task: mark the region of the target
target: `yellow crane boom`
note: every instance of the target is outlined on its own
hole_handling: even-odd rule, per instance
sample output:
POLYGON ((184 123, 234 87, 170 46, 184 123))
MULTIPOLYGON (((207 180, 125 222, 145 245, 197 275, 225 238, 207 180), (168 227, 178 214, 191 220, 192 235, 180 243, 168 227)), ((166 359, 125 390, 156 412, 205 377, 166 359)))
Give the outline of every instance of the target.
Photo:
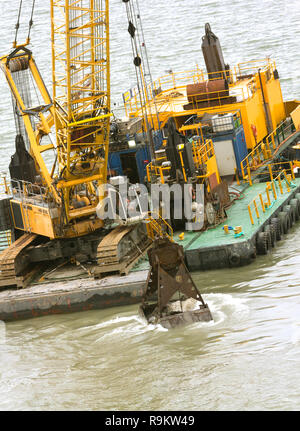
POLYGON ((55 106, 55 122, 59 171, 63 180, 60 186, 67 190, 75 184, 85 183, 95 179, 102 183, 106 182, 109 136, 110 114, 109 27, 109 0, 51 0, 52 65, 53 81, 53 98, 55 106))

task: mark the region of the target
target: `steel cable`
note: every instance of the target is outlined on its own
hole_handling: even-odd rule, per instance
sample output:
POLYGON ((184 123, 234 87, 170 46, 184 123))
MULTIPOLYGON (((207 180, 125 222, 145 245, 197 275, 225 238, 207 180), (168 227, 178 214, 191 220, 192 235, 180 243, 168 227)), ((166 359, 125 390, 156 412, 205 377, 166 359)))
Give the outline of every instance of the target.
POLYGON ((15 26, 16 31, 15 32, 15 38, 13 46, 16 47, 17 43, 17 37, 18 31, 20 24, 20 19, 22 7, 22 0, 20 0, 18 13, 18 17, 17 22, 15 26))

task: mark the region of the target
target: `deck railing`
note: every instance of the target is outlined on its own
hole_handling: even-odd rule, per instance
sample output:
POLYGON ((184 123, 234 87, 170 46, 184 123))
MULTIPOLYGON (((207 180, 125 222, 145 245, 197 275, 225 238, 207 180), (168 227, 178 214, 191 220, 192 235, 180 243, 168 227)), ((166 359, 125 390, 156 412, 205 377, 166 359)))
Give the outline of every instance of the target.
MULTIPOLYGON (((151 162, 146 166, 146 170, 148 183, 150 183, 151 182, 153 177, 160 178, 161 185, 165 183, 165 177, 168 173, 171 168, 171 166, 158 165, 156 164, 158 160, 157 158, 156 160, 151 162)), ((162 159, 166 160, 166 158, 159 158, 162 159)))
POLYGON ((3 175, 0 179, 0 197, 1 197, 5 196, 10 195, 10 190, 9 183, 5 175, 3 175))
MULTIPOLYGON (((196 168, 198 168, 202 165, 206 163, 209 159, 215 155, 213 143, 211 139, 207 139, 203 142, 201 138, 198 140, 193 140, 192 145, 193 160, 196 168)), ((167 161, 166 156, 162 156, 149 163, 146 167, 147 179, 149 183, 151 182, 153 177, 157 179, 159 177, 161 184, 165 184, 165 177, 169 172, 171 168, 170 164, 165 164, 162 162, 167 161)), ((182 144, 182 148, 178 148, 179 157, 181 162, 182 170, 185 182, 187 182, 187 178, 184 164, 182 152, 184 148, 184 144, 182 144)), ((204 178, 207 176, 205 175, 200 178, 204 178)))
POLYGON ((251 185, 255 176, 253 173, 273 158, 277 150, 280 146, 283 141, 294 131, 294 126, 292 122, 288 119, 287 119, 279 125, 275 130, 264 139, 241 161, 240 165, 241 169, 241 173, 243 180, 247 182, 251 185))
POLYGON ((291 192, 291 187, 293 187, 292 179, 295 177, 292 170, 290 174, 284 169, 278 174, 276 178, 272 178, 270 182, 267 182, 265 189, 254 198, 251 201, 248 205, 248 211, 251 223, 253 226, 255 223, 254 218, 256 215, 256 220, 259 220, 263 213, 274 205, 274 203, 278 198, 279 193, 282 194, 291 192))
POLYGON ((201 165, 206 163, 211 157, 215 155, 213 143, 211 139, 206 139, 204 143, 202 144, 198 142, 200 141, 193 141, 192 146, 194 162, 195 162, 195 166, 198 167, 201 165))
MULTIPOLYGON (((197 66, 195 69, 181 72, 171 72, 155 80, 152 84, 148 84, 146 91, 150 96, 147 101, 149 109, 148 114, 155 113, 154 102, 159 113, 170 110, 176 111, 176 107, 182 104, 182 100, 178 100, 178 96, 186 97, 185 90, 187 85, 206 82, 210 79, 210 73, 205 72, 197 66), (153 113, 151 107, 153 105, 153 113)), ((219 71, 219 78, 215 77, 216 73, 214 72, 214 80, 227 78, 229 83, 229 89, 235 87, 232 95, 236 96, 238 101, 242 102, 252 97, 256 87, 255 79, 250 79, 256 74, 259 69, 262 71, 269 70, 271 75, 276 68, 275 62, 268 59, 261 59, 248 62, 240 63, 233 67, 229 70, 219 71), (242 77, 248 77, 250 80, 247 86, 237 88, 236 84, 242 77)), ((126 115, 129 116, 139 115, 139 112, 142 107, 141 102, 143 100, 140 96, 139 89, 135 87, 123 94, 123 98, 126 115)), ((209 97, 209 93, 205 93, 212 103, 212 105, 218 104, 222 105, 225 96, 221 93, 213 98, 209 97)), ((205 94, 203 93, 193 95, 195 108, 197 108, 197 97, 205 94)), ((216 90, 212 93, 216 94, 216 90)))
POLYGON ((173 231, 172 227, 168 224, 166 220, 159 215, 161 214, 155 213, 155 219, 150 212, 146 220, 146 225, 148 237, 153 240, 157 238, 157 237, 162 238, 166 237, 170 240, 173 241, 173 231))

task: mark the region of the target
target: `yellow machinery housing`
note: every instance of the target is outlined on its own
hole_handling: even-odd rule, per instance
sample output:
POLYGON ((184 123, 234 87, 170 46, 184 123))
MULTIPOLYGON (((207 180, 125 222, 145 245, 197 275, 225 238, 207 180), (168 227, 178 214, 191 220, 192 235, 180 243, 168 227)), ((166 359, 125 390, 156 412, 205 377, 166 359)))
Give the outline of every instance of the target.
MULTIPOLYGON (((210 184, 210 180, 215 186, 221 183, 213 143, 211 139, 204 140, 202 136, 201 140, 194 140, 192 143, 192 147, 193 161, 196 169, 198 170, 205 165, 205 174, 196 176, 198 182, 203 183, 206 179, 210 184)), ((171 167, 163 163, 168 160, 165 155, 157 158, 148 164, 146 168, 147 174, 147 179, 149 183, 158 181, 162 184, 165 184, 165 179, 168 175, 170 168, 171 167)), ((188 180, 182 154, 184 148, 184 144, 182 144, 181 148, 178 148, 183 176, 183 181, 187 184, 188 180)), ((180 133, 184 130, 180 129, 180 133)))
POLYGON ((275 63, 269 59, 263 59, 239 64, 228 70, 220 71, 220 76, 211 80, 213 73, 207 73, 198 68, 184 72, 172 73, 161 77, 153 82, 152 98, 145 106, 141 107, 138 91, 134 89, 129 92, 125 104, 126 114, 130 117, 141 117, 141 109, 146 110, 157 127, 156 110, 159 115, 160 124, 162 128, 171 116, 175 119, 178 130, 184 125, 185 121, 193 115, 198 115, 200 122, 205 113, 213 114, 240 111, 247 145, 250 150, 266 136, 274 130, 280 122, 286 118, 286 112, 283 100, 279 78, 275 63), (228 86, 221 86, 224 75, 228 76, 228 86))

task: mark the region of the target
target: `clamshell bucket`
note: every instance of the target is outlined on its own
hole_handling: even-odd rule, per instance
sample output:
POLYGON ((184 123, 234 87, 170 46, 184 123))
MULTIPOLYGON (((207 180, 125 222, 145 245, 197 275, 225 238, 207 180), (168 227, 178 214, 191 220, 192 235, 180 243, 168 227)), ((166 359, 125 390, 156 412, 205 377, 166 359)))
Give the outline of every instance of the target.
POLYGON ((146 291, 142 301, 139 311, 140 316, 145 319, 148 323, 159 324, 168 329, 187 324, 200 321, 209 321, 213 320, 211 313, 207 305, 203 300, 185 265, 183 247, 171 241, 167 238, 160 238, 155 240, 153 246, 148 252, 149 261, 151 266, 147 280, 146 291))

